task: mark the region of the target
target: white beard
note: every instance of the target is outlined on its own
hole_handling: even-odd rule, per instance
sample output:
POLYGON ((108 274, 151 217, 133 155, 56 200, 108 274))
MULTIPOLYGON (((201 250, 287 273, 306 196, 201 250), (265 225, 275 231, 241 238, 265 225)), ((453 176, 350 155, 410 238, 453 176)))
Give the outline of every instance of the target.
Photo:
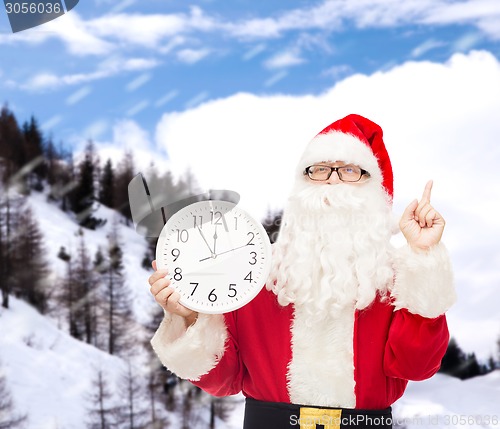
POLYGON ((273 247, 273 268, 266 288, 274 291, 280 304, 285 306, 291 303, 301 308, 313 319, 325 317, 329 314, 334 316, 346 307, 362 309, 371 304, 378 293, 383 296, 394 275, 391 263, 391 249, 390 240, 393 228, 390 200, 378 182, 373 180, 360 184, 317 185, 300 180, 296 185, 283 216, 283 221, 277 241, 273 247))

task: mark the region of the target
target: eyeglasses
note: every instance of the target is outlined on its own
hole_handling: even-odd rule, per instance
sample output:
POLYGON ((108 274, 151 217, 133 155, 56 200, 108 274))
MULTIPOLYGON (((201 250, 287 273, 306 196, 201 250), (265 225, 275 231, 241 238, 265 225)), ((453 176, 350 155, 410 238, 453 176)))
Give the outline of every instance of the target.
POLYGON ((360 181, 363 176, 370 177, 369 172, 357 166, 353 165, 348 165, 336 167, 332 167, 325 165, 311 165, 304 170, 304 175, 308 175, 311 180, 318 181, 325 181, 329 179, 334 171, 336 172, 340 180, 344 182, 356 182, 360 181))

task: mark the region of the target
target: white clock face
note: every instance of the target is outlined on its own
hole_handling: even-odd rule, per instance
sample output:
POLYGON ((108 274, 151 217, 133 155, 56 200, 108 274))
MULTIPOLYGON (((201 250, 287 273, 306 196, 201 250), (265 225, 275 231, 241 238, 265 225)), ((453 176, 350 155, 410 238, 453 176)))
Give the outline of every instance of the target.
POLYGON ((161 232, 157 243, 156 256, 158 268, 168 269, 172 287, 180 294, 180 303, 193 310, 203 313, 225 313, 241 307, 255 297, 265 284, 271 267, 271 246, 267 234, 262 225, 233 203, 209 200, 192 204, 175 213, 168 221, 161 232))

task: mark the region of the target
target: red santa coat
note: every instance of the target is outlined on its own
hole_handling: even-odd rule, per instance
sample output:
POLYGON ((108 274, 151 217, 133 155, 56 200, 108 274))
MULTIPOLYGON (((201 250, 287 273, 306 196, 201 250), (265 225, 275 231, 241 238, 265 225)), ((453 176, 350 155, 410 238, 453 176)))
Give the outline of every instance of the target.
POLYGON ((235 394, 242 391, 244 395, 258 400, 322 406, 368 409, 381 409, 390 406, 403 394, 408 380, 422 380, 430 377, 438 370, 449 340, 449 336, 444 312, 455 300, 449 261, 442 245, 427 254, 416 255, 407 249, 402 251, 396 267, 396 282, 390 290, 391 298, 384 300, 378 298, 366 309, 347 308, 313 326, 306 326, 304 313, 292 305, 280 307, 274 293, 265 289, 247 306, 226 315, 200 315, 197 322, 187 330, 181 318, 167 314, 152 342, 153 346, 163 363, 178 375, 191 380, 209 393, 220 396, 235 394))

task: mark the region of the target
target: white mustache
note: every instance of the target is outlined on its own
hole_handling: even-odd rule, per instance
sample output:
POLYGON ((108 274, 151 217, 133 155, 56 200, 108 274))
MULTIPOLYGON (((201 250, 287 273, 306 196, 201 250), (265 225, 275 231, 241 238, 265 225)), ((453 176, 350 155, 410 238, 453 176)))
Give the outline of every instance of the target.
POLYGON ((324 211, 333 208, 339 210, 355 210, 363 207, 367 202, 367 195, 368 189, 361 189, 355 185, 341 184, 336 185, 310 185, 297 192, 297 194, 291 197, 290 201, 298 204, 307 210, 318 211, 324 211))

